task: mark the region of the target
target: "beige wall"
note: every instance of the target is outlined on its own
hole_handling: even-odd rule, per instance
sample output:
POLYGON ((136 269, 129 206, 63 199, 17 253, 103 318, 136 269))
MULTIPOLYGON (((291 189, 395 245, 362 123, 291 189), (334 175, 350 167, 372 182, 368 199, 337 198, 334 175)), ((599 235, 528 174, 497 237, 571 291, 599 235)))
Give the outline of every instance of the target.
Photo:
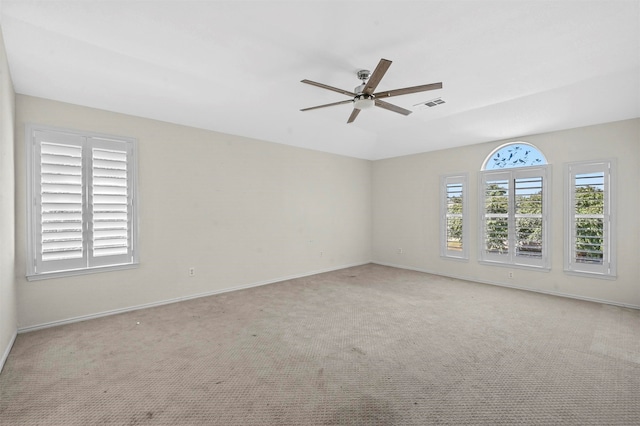
POLYGON ((371 257, 371 162, 181 126, 32 97, 17 95, 16 100, 16 161, 18 316, 21 329, 99 313, 258 283, 368 262, 371 257), (139 157, 140 267, 136 269, 31 282, 25 281, 25 172, 24 127, 27 122, 138 138, 139 157), (189 267, 195 267, 196 277, 188 277, 189 267))
POLYGON ((552 168, 551 235, 552 271, 542 272, 478 264, 478 172, 484 160, 493 149, 509 141, 500 141, 378 161, 373 163, 373 258, 375 262, 424 270, 439 274, 486 282, 612 302, 640 307, 640 227, 638 217, 640 209, 638 185, 640 181, 640 119, 630 120, 525 137, 514 139, 532 143, 544 153, 552 168), (563 209, 564 203, 563 164, 567 162, 616 158, 618 167, 617 240, 618 279, 613 281, 568 275, 563 272, 563 209), (439 258, 439 176, 442 174, 467 172, 469 176, 469 194, 470 260, 466 263, 439 258), (513 271, 515 277, 508 279, 508 271, 513 271), (403 253, 399 255, 397 248, 403 248, 403 253))
POLYGON ((0 30, 0 370, 17 328, 17 319, 15 285, 15 248, 14 239, 15 231, 14 208, 15 204, 14 189, 14 117, 15 109, 14 100, 15 96, 7 62, 3 39, 0 30))
POLYGON ((20 95, 16 96, 16 259, 18 326, 22 329, 205 293, 213 292, 372 261, 480 281, 635 306, 640 306, 639 240, 640 232, 636 215, 640 205, 636 186, 640 176, 640 119, 519 138, 540 147, 552 166, 552 271, 544 272, 480 265, 477 261, 477 173, 487 155, 503 141, 371 162, 281 145, 20 95), (134 137, 139 140, 140 264, 139 269, 30 282, 25 281, 25 176, 24 127, 27 122, 134 137), (612 281, 566 275, 562 270, 563 201, 562 175, 564 162, 615 157, 618 162, 618 279, 612 281), (469 172, 471 260, 464 263, 439 258, 439 175, 456 172, 469 172), (188 277, 188 267, 196 267, 196 277, 188 277), (506 278, 511 269, 515 278, 506 278))

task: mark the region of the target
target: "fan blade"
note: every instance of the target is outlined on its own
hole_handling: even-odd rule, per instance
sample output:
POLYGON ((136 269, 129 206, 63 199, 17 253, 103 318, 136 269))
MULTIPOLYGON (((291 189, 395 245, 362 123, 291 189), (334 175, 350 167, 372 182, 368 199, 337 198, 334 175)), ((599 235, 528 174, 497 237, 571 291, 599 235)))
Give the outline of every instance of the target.
POLYGON ((366 84, 363 90, 363 93, 371 95, 387 71, 392 62, 382 58, 374 71, 371 75, 366 84))
POLYGON ((361 110, 356 108, 354 108, 351 115, 350 116, 347 122, 348 123, 350 123, 354 121, 358 115, 361 110))
POLYGON ((300 110, 301 111, 306 111, 321 108, 327 107, 344 104, 353 102, 353 100, 344 100, 346 101, 341 101, 328 104, 321 105, 312 107, 305 108, 300 110))
POLYGON ((395 96, 403 95, 425 91, 440 89, 442 88, 442 82, 424 85, 411 87, 375 93, 374 96, 377 98, 383 98, 395 96))
POLYGON ((304 79, 305 80, 301 80, 301 82, 329 90, 343 94, 350 97, 353 97, 356 93, 337 88, 331 86, 316 82, 310 80, 304 79))
POLYGON ((375 105, 384 109, 398 113, 406 116, 412 113, 412 111, 408 110, 392 104, 382 101, 378 99, 375 99, 375 105))

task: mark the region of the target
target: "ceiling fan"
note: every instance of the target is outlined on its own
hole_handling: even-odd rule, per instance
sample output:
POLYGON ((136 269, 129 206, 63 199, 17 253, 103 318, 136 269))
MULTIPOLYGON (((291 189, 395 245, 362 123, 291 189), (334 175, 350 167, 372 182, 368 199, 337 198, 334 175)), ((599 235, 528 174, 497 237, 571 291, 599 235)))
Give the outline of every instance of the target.
POLYGON ((356 73, 362 84, 356 87, 353 92, 305 79, 301 82, 336 92, 349 96, 351 99, 317 106, 301 109, 301 111, 305 111, 349 103, 353 103, 354 108, 347 122, 350 123, 354 121, 362 109, 369 108, 375 106, 404 115, 409 115, 412 111, 400 107, 381 100, 381 98, 385 98, 425 91, 433 90, 442 88, 442 82, 385 91, 375 92, 374 91, 387 71, 392 61, 385 59, 381 59, 372 74, 369 70, 361 70, 356 73))

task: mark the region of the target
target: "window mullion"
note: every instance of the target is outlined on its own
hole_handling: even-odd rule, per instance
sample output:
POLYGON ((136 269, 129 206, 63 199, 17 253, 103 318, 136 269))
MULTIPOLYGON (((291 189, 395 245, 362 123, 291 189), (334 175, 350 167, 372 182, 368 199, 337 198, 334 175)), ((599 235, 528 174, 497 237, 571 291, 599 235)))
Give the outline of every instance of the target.
POLYGON ((91 221, 91 196, 90 192, 91 188, 91 177, 92 173, 91 154, 92 148, 89 144, 87 138, 84 138, 83 163, 83 216, 82 214, 84 226, 83 237, 84 242, 83 247, 85 251, 86 261, 86 266, 91 267, 91 248, 92 242, 90 225, 91 221))
POLYGON ((515 212, 516 214, 515 205, 515 190, 516 182, 515 175, 512 171, 509 179, 508 198, 508 234, 509 248, 508 246, 509 259, 510 263, 515 261, 516 244, 516 227, 515 212))

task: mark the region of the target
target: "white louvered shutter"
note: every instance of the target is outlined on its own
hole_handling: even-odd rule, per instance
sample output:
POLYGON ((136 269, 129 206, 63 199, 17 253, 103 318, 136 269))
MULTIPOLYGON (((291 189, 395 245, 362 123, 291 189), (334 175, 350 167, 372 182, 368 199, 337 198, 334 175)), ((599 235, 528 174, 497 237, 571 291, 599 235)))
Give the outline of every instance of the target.
POLYGON ((62 131, 33 129, 29 154, 31 169, 28 194, 33 201, 29 226, 29 241, 28 250, 32 259, 28 269, 28 277, 34 277, 41 274, 76 271, 100 267, 136 264, 133 193, 135 180, 134 165, 135 141, 110 139, 62 131))
POLYGON ((490 172, 483 174, 481 184, 481 190, 482 208, 481 213, 482 245, 481 258, 484 260, 506 262, 509 257, 509 253, 512 246, 510 236, 510 217, 509 213, 511 208, 511 172, 490 172))
POLYGON ((443 175, 440 180, 441 194, 441 233, 440 252, 441 256, 451 258, 464 259, 468 259, 467 216, 467 174, 453 174, 451 175, 443 175))
POLYGON ((549 268, 550 262, 548 255, 547 241, 548 229, 547 222, 548 196, 547 185, 549 166, 515 168, 498 172, 490 171, 481 173, 480 195, 481 199, 481 248, 480 257, 482 261, 543 268, 549 268))
POLYGON ((131 200, 129 164, 131 157, 130 145, 122 142, 95 138, 90 138, 91 154, 90 199, 91 234, 90 249, 90 266, 101 266, 107 264, 132 262, 131 226, 132 218, 131 200))
POLYGON ((33 182, 36 196, 34 200, 37 217, 34 236, 37 249, 35 255, 36 272, 40 273, 52 271, 76 269, 86 267, 87 257, 85 246, 85 219, 83 212, 85 193, 83 170, 83 138, 78 136, 37 131, 34 136, 35 150, 39 181, 33 182))
POLYGON ((565 170, 565 178, 568 184, 567 193, 568 198, 566 207, 565 270, 574 272, 614 277, 616 273, 614 236, 615 236, 614 216, 611 214, 614 197, 613 184, 613 161, 598 161, 596 162, 572 163, 568 164, 565 170))

